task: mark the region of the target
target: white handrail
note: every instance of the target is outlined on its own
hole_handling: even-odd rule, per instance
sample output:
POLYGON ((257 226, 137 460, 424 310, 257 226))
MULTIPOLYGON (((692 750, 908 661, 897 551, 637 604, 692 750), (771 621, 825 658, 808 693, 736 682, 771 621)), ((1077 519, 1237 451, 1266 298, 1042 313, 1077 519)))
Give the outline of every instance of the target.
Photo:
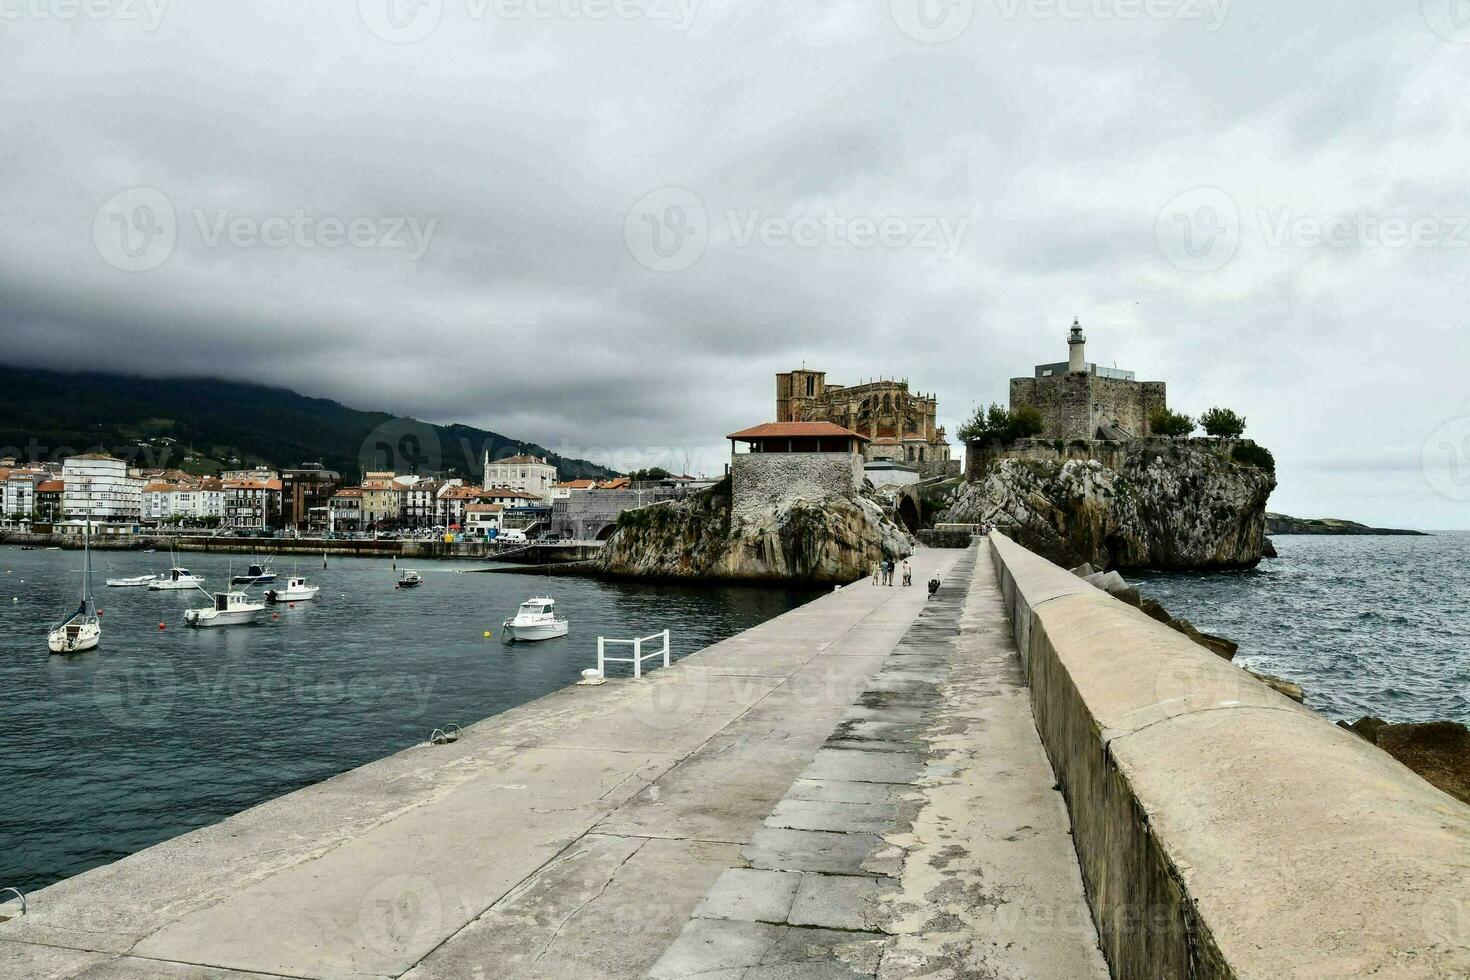
POLYGON ((642 662, 662 656, 664 668, 670 666, 670 631, 666 629, 661 632, 629 640, 598 637, 598 659, 597 670, 600 675, 606 676, 605 665, 612 662, 633 664, 634 678, 639 679, 642 675, 642 662), (607 657, 606 647, 610 645, 628 645, 634 648, 632 657, 607 657), (646 655, 642 651, 643 643, 656 639, 662 639, 662 647, 646 655))

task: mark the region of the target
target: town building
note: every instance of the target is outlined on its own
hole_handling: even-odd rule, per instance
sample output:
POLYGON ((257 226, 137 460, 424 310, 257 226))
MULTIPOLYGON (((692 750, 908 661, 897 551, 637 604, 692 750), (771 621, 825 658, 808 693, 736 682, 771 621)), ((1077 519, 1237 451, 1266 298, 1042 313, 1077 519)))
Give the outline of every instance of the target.
POLYGON ((400 519, 402 508, 402 488, 395 480, 395 475, 388 471, 373 471, 365 474, 361 488, 361 518, 363 529, 396 525, 400 519))
POLYGON ((466 518, 466 506, 480 501, 485 492, 478 486, 465 486, 457 481, 452 481, 440 487, 436 494, 437 504, 437 515, 436 524, 447 528, 458 527, 463 528, 466 518))
POLYGON ((491 532, 498 532, 501 526, 501 519, 504 508, 498 504, 473 503, 466 506, 466 511, 463 530, 468 533, 487 537, 491 532))
POLYGON ((280 527, 282 488, 280 480, 274 479, 269 481, 251 480, 224 481, 224 510, 223 525, 232 528, 261 530, 280 527))
POLYGON ((282 492, 282 524, 287 527, 301 527, 310 525, 310 515, 313 510, 324 512, 327 502, 342 484, 341 473, 326 469, 322 463, 304 463, 299 467, 282 470, 280 477, 282 492))
POLYGON ((518 455, 499 460, 492 461, 487 450, 485 457, 483 483, 484 489, 509 488, 529 493, 547 504, 551 501, 553 488, 557 482, 557 469, 544 458, 527 455, 518 455))
POLYGON ((122 460, 98 452, 68 457, 63 464, 63 484, 62 509, 65 517, 80 520, 88 518, 100 523, 136 524, 141 520, 143 480, 129 474, 128 465, 122 460))
POLYGON ((251 468, 240 468, 225 470, 220 473, 220 479, 226 482, 254 481, 263 482, 280 479, 280 474, 268 466, 259 465, 251 468))
POLYGON ((1165 382, 1137 382, 1134 372, 1100 366, 1086 360, 1085 350, 1086 338, 1079 320, 1075 318, 1068 335, 1069 361, 1035 366, 1034 377, 1013 378, 1010 382, 1010 408, 1031 407, 1041 414, 1043 428, 1039 438, 1054 440, 1122 440, 1145 437, 1151 433, 1149 421, 1152 414, 1167 407, 1165 382))
POLYGON ((35 488, 34 519, 38 522, 51 524, 61 520, 63 515, 64 482, 59 479, 49 479, 38 483, 35 488))
POLYGON ((945 429, 937 424, 937 399, 932 395, 910 392, 907 380, 878 380, 848 387, 827 381, 825 372, 803 369, 776 374, 776 421, 782 423, 827 422, 864 436, 863 453, 865 460, 885 459, 916 465, 927 474, 945 471, 951 459, 945 429))
POLYGON ((328 501, 327 530, 331 533, 355 532, 361 530, 363 526, 361 509, 362 503, 362 489, 357 487, 345 487, 336 491, 328 501))
POLYGON ((35 507, 35 491, 37 486, 48 479, 46 472, 40 469, 21 468, 5 471, 3 490, 3 517, 12 522, 25 522, 31 520, 35 507))
POLYGON ((732 519, 755 514, 769 507, 799 500, 816 500, 833 495, 856 497, 864 483, 864 448, 867 437, 828 421, 766 423, 728 435, 731 441, 732 519), (736 450, 741 443, 749 449, 743 453, 736 450))
POLYGON ((443 481, 416 477, 399 477, 396 481, 401 488, 400 493, 401 507, 400 520, 404 526, 414 528, 434 527, 438 522, 438 493, 443 485, 443 481))

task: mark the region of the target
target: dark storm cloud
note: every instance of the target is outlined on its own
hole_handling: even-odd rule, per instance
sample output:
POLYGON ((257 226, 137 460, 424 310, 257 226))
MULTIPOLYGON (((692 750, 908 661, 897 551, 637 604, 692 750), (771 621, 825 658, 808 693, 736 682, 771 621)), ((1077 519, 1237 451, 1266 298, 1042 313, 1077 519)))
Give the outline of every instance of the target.
POLYGON ((896 375, 937 394, 952 427, 976 405, 1005 399, 1007 378, 1063 356, 1066 324, 1082 315, 1093 359, 1168 381, 1176 407, 1236 406, 1283 463, 1274 509, 1387 522, 1470 525, 1444 462, 1470 404, 1458 377, 1467 353, 1462 311, 1467 259, 1453 226, 1470 208, 1460 170, 1469 131, 1457 92, 1470 45, 1428 4, 1280 5, 1259 0, 1154 6, 1151 18, 1116 0, 978 3, 967 26, 913 19, 910 0, 858 4, 640 3, 598 20, 576 3, 517 18, 494 4, 452 0, 418 41, 393 36, 386 0, 328 5, 154 2, 158 22, 42 15, 46 0, 0 0, 0 246, 0 334, 12 362, 249 379, 438 421, 466 421, 555 447, 719 465, 723 434, 772 414, 772 373, 804 362, 842 382, 896 375), (165 253, 118 254, 107 237, 155 230, 171 210, 174 235, 165 253), (1383 244, 1384 218, 1425 221, 1418 244, 1383 244), (1312 230, 1346 228, 1346 244, 1324 244, 1312 230))

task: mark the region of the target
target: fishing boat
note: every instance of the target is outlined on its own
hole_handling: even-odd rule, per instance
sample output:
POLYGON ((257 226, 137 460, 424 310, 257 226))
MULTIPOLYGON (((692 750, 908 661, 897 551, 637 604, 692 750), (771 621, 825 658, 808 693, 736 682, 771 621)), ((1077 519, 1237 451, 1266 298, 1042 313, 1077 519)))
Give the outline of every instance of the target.
POLYGON ((51 629, 48 636, 48 649, 57 655, 94 649, 100 642, 101 627, 91 593, 90 524, 88 519, 84 537, 84 566, 81 604, 71 615, 51 629))
POLYGON ((277 577, 276 573, 263 563, 253 563, 248 566, 246 574, 233 576, 230 584, 239 585, 273 584, 277 577))
POLYGON ((221 592, 213 594, 213 605, 209 607, 189 609, 185 610, 184 617, 186 624, 193 627, 209 627, 239 625, 245 625, 254 621, 259 614, 265 610, 265 602, 251 601, 244 592, 221 592))
POLYGON ((414 570, 406 569, 400 574, 396 588, 403 589, 415 588, 423 583, 423 579, 420 573, 414 570))
POLYGON ((530 598, 522 603, 514 616, 506 619, 503 624, 503 634, 516 641, 539 641, 567 635, 569 626, 567 618, 554 612, 555 600, 546 597, 530 598))
POLYGON ((185 590, 199 588, 205 580, 201 577, 193 575, 188 569, 178 566, 172 566, 168 572, 155 578, 147 587, 152 591, 185 590))
POLYGON ((116 588, 127 588, 148 587, 158 578, 152 574, 143 575, 131 577, 109 578, 105 580, 106 586, 116 588))
POLYGON ((304 601, 314 599, 320 591, 320 586, 308 584, 304 576, 292 575, 284 588, 265 591, 266 602, 272 603, 304 601))

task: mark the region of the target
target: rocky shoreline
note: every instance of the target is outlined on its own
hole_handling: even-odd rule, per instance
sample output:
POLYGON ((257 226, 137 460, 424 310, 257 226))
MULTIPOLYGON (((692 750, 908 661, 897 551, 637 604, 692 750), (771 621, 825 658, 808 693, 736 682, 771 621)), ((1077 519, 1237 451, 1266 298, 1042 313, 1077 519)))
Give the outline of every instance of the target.
POLYGON ((1380 528, 1371 527, 1355 522, 1332 518, 1314 519, 1305 519, 1267 512, 1266 517, 1266 530, 1267 534, 1300 535, 1427 536, 1425 532, 1415 530, 1380 528))

